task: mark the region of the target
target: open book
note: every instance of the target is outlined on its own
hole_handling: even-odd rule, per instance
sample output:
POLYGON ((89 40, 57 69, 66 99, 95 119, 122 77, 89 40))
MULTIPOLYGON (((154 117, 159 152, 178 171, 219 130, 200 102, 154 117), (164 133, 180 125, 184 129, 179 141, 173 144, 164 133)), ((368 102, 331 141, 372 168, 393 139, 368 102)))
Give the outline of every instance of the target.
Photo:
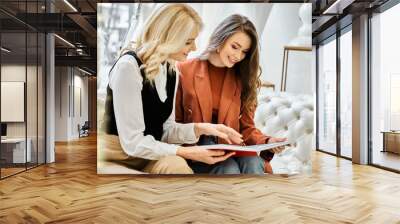
POLYGON ((283 146, 287 146, 291 144, 291 142, 287 141, 283 142, 280 142, 267 144, 253 145, 247 146, 235 145, 223 144, 205 145, 197 146, 205 149, 217 149, 224 150, 241 151, 256 152, 260 152, 265 150, 269 150, 278 147, 283 146))

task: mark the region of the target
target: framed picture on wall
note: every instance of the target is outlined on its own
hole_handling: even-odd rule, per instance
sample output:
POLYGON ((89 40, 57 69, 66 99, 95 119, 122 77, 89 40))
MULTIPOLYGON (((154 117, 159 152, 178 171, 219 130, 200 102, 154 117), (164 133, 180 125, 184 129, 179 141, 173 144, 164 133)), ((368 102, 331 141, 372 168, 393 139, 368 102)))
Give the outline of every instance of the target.
POLYGON ((2 81, 1 84, 1 122, 24 122, 24 114, 25 110, 24 106, 25 98, 25 82, 19 82, 15 81, 15 82, 2 81))

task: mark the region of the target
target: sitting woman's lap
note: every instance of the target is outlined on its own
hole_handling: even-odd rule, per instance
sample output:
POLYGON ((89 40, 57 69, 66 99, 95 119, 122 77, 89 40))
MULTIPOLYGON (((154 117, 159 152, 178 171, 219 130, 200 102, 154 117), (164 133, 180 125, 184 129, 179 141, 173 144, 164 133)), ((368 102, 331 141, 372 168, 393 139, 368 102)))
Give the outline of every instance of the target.
POLYGON ((260 175, 264 174, 264 161, 261 157, 257 156, 245 156, 243 157, 237 157, 235 158, 238 164, 241 171, 241 173, 248 174, 260 174, 260 175))
POLYGON ((247 156, 243 157, 231 157, 226 160, 213 165, 197 162, 189 162, 190 167, 193 169, 194 173, 211 174, 260 174, 260 175, 264 174, 264 163, 263 159, 257 156, 247 156))
POLYGON ((142 171, 147 172, 153 174, 193 174, 192 170, 188 165, 186 161, 186 160, 179 156, 167 156, 165 157, 164 157, 159 160, 154 161, 150 161, 145 167, 142 171))

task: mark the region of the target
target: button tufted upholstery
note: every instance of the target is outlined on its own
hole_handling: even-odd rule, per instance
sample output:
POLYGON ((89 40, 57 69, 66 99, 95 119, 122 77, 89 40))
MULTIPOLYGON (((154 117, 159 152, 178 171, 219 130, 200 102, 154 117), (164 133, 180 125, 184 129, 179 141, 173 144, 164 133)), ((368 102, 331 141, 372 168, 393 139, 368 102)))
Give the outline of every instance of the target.
POLYGON ((314 149, 314 101, 312 95, 296 95, 285 92, 266 92, 258 97, 258 106, 255 113, 255 126, 265 134, 276 137, 286 137, 289 141, 294 142, 294 146, 285 150, 280 154, 276 154, 271 161, 271 165, 274 173, 284 173, 288 174, 301 173, 311 173, 311 153, 314 149))

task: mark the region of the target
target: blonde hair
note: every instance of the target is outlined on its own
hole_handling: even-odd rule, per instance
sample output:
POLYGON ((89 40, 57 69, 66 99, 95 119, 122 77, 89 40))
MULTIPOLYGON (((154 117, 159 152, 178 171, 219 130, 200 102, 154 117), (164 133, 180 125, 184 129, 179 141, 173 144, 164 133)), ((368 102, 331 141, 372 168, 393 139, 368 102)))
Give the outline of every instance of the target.
POLYGON ((179 51, 183 48, 193 31, 199 32, 203 25, 200 17, 195 10, 186 4, 178 3, 174 4, 165 4, 155 10, 145 23, 142 32, 138 37, 134 44, 133 49, 142 61, 145 74, 147 80, 152 81, 159 72, 160 64, 166 61, 168 61, 173 68, 175 61, 169 58, 170 55, 179 51))

